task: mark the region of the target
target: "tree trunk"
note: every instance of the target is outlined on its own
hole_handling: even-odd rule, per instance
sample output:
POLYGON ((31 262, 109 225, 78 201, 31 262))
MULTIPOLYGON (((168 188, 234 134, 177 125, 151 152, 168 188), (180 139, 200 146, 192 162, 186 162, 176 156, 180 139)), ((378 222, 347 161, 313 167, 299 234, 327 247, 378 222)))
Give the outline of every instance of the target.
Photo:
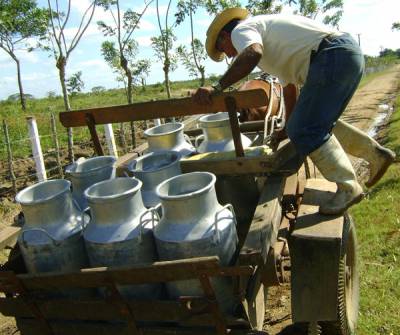
MULTIPOLYGON (((70 105, 68 93, 65 81, 66 80, 65 75, 65 69, 67 61, 65 57, 63 56, 59 56, 57 60, 56 67, 58 68, 59 72, 59 77, 62 89, 63 98, 64 102, 64 107, 66 111, 71 111, 71 107, 70 105)), ((72 128, 68 128, 67 130, 68 136, 68 158, 70 162, 74 162, 73 141, 73 133, 72 128)))
POLYGON ((21 107, 24 112, 26 111, 26 97, 25 99, 22 83, 21 74, 20 63, 18 59, 16 58, 13 59, 16 61, 17 69, 17 74, 19 90, 21 107))
MULTIPOLYGON (((128 100, 128 104, 132 104, 133 103, 132 98, 132 85, 133 81, 132 78, 132 73, 129 68, 128 66, 128 62, 125 57, 121 55, 120 63, 125 72, 127 79, 127 92, 128 92, 127 96, 128 100)), ((135 148, 136 146, 136 142, 135 127, 134 122, 130 122, 131 133, 131 137, 132 147, 135 148)))
POLYGON ((202 88, 205 84, 205 70, 206 69, 202 68, 200 70, 201 77, 200 81, 200 85, 202 88))
MULTIPOLYGON (((165 82, 165 86, 167 91, 167 96, 169 100, 171 98, 171 94, 169 76, 169 65, 168 61, 166 61, 163 69, 164 71, 165 82)), ((175 122, 175 118, 173 117, 171 118, 165 118, 165 122, 175 122)))
POLYGON ((163 71, 164 69, 165 83, 165 84, 167 92, 167 96, 170 100, 171 96, 170 84, 169 77, 169 60, 166 59, 165 61, 163 71))

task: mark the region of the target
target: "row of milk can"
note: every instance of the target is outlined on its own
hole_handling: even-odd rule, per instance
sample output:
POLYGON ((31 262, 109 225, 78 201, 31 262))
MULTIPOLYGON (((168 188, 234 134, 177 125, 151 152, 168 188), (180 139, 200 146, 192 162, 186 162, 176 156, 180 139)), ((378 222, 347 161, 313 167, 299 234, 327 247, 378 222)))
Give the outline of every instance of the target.
MULTIPOLYGON (((195 150, 183 133, 183 124, 171 123, 146 130, 150 153, 136 159, 129 167, 129 177, 113 178, 115 158, 110 156, 98 157, 76 162, 66 170, 72 182, 65 180, 51 180, 28 187, 19 193, 16 199, 22 206, 26 222, 18 240, 28 271, 32 273, 54 271, 73 271, 89 266, 123 266, 203 256, 219 255, 221 265, 229 265, 235 252, 237 241, 234 210, 230 205, 223 206, 218 202, 215 189, 216 176, 207 172, 180 173, 179 157, 193 154, 195 150)), ((228 116, 221 114, 202 116, 199 123, 205 133, 195 142, 203 141, 197 147, 199 152, 230 150, 231 135, 228 116)), ((128 297, 153 299, 162 297, 162 284, 119 286, 122 294, 128 297)), ((203 295, 199 282, 187 280, 167 283, 167 294, 171 297, 203 295)), ((232 284, 228 278, 213 279, 217 297, 225 311, 229 311, 234 305, 232 284)))

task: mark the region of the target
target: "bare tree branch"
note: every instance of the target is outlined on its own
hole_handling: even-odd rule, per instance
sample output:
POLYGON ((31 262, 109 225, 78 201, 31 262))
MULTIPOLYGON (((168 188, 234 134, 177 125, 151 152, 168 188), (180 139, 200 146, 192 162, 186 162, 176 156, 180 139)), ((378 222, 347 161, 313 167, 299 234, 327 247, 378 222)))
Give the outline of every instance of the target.
POLYGON ((97 1, 95 0, 93 2, 88 8, 83 15, 81 23, 77 33, 71 43, 70 49, 69 49, 67 53, 67 57, 75 48, 79 42, 81 38, 87 29, 94 15, 95 10, 97 1), (80 30, 83 22, 84 22, 84 17, 85 19, 87 13, 90 8, 92 8, 92 10, 89 18, 81 32, 80 30))
POLYGON ((124 41, 123 44, 122 49, 124 49, 132 34, 136 28, 137 28, 140 21, 140 20, 146 11, 147 9, 154 0, 151 0, 145 7, 144 9, 139 16, 139 17, 136 24, 130 29, 130 33, 129 30, 126 32, 122 40, 124 41), (127 34, 129 35, 127 36, 126 36, 127 34), (129 34, 127 33, 129 32, 129 34))

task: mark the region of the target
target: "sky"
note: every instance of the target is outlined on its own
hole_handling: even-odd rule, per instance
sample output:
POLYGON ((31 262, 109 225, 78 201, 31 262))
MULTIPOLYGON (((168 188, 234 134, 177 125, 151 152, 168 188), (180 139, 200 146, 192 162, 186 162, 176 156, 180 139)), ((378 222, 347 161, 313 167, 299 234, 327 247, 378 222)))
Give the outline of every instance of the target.
MULTIPOLYGON (((400 22, 400 0, 344 0, 344 14, 339 24, 339 30, 351 33, 355 39, 360 38, 361 46, 364 54, 375 56, 384 48, 400 49, 400 31, 391 31, 392 22, 400 22)), ((78 46, 72 53, 67 65, 67 78, 78 71, 82 71, 82 78, 85 84, 84 91, 90 91, 93 86, 103 86, 107 88, 122 87, 122 84, 116 81, 116 76, 103 59, 100 50, 101 44, 106 38, 98 28, 97 21, 111 22, 110 16, 101 9, 97 9, 94 18, 78 46)), ((61 94, 60 84, 54 58, 49 52, 39 51, 28 52, 21 50, 17 54, 21 62, 23 86, 25 93, 31 94, 38 98, 47 96, 50 91, 61 94)), ((150 38, 159 34, 155 5, 151 5, 141 20, 140 29, 135 31, 134 37, 139 44, 139 53, 138 58, 147 58, 151 60, 152 68, 146 83, 163 82, 162 64, 154 55, 151 45, 150 38)), ((15 62, 0 48, 0 99, 4 99, 18 91, 15 62)), ((71 20, 67 26, 66 32, 67 42, 71 40, 79 24, 80 18, 89 4, 89 0, 72 0, 71 20)), ((198 11, 195 17, 195 36, 205 43, 206 31, 213 18, 204 11, 198 11)), ((177 36, 175 47, 181 44, 189 45, 190 39, 190 28, 188 19, 174 31, 177 36)), ((217 63, 207 60, 205 64, 207 76, 211 74, 222 74, 227 68, 226 63, 217 63)), ((120 0, 122 11, 130 8, 139 12, 143 7, 143 1, 134 1, 120 0)), ((170 74, 171 80, 182 80, 189 79, 188 72, 180 64, 177 70, 170 74)), ((160 13, 165 16, 167 0, 160 0, 160 13)), ((38 5, 42 7, 47 6, 47 0, 38 0, 38 5)), ((59 0, 61 10, 67 11, 62 6, 66 4, 67 0, 59 0)), ((174 6, 168 19, 173 22, 174 6)))

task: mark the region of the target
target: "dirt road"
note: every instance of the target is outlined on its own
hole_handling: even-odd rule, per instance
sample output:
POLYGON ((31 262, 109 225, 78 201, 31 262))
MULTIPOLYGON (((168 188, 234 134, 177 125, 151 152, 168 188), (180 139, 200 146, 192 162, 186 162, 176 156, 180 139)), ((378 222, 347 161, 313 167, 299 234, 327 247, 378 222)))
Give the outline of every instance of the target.
MULTIPOLYGON (((400 65, 399 65, 372 80, 357 91, 350 103, 343 117, 343 119, 364 130, 368 130, 373 123, 379 110, 378 105, 384 103, 391 104, 398 93, 399 95, 400 75, 400 65)), ((264 329, 267 335, 273 335, 296 334, 297 332, 291 329, 290 300, 290 292, 289 285, 277 288, 271 288, 268 295, 266 316, 264 329)), ((14 325, 13 319, 5 318, 0 315, 0 334, 6 335, 15 334, 19 334, 14 325)))

